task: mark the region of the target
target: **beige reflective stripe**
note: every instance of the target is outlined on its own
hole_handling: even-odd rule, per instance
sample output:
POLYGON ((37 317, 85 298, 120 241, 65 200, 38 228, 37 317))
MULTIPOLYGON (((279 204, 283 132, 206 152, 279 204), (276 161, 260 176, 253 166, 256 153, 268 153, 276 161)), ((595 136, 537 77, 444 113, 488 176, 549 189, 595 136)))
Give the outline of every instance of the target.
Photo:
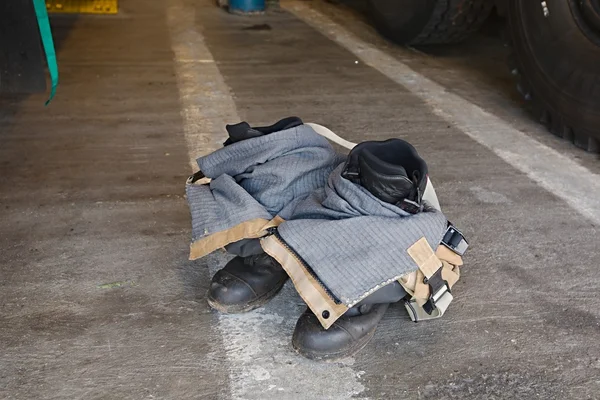
MULTIPOLYGON (((403 280, 398 281, 411 296, 411 299, 417 302, 421 306, 426 303, 429 298, 429 285, 423 282, 424 274, 420 271, 415 271, 410 275, 414 274, 414 282, 413 286, 407 286, 403 280)), ((460 277, 460 272, 459 267, 455 267, 449 264, 444 262, 444 265, 442 269, 442 277, 448 284, 451 289, 460 277)))
POLYGON ((420 274, 417 281, 415 289, 414 288, 413 298, 419 306, 423 306, 429 298, 430 292, 430 288, 428 284, 424 283, 424 275, 419 271, 420 274))
MULTIPOLYGON (((430 288, 424 281, 425 276, 420 268, 400 278, 399 282, 410 295, 413 308, 421 308, 428 300, 430 293, 430 288)), ((434 256, 442 266, 442 277, 447 283, 451 289, 460 278, 460 270, 459 266, 464 265, 461 257, 443 245, 439 245, 434 256)), ((427 242, 420 243, 422 239, 409 249, 409 255, 412 248, 418 261, 411 255, 417 264, 420 262, 426 265, 434 265, 432 257, 433 252, 427 242), (425 244, 429 249, 425 248, 425 244)), ((441 315, 435 316, 430 316, 422 309, 417 311, 420 316, 423 312, 429 318, 419 317, 419 320, 436 318, 443 315, 444 309, 441 315)), ((411 311, 407 305, 407 310, 411 311)), ((434 314, 438 313, 434 310, 434 314)))
POLYGON ((259 238, 267 234, 266 229, 277 226, 283 222, 283 219, 277 216, 270 221, 265 219, 259 218, 244 222, 224 231, 217 232, 196 241, 190 245, 190 254, 189 259, 194 260, 202 257, 212 252, 229 244, 245 239, 259 238))
MULTIPOLYGON (((451 288, 457 282, 460 277, 460 271, 459 266, 463 266, 463 261, 461 257, 443 245, 439 245, 435 254, 439 258, 443 265, 442 276, 444 280, 446 280, 451 288)), ((417 270, 402 276, 399 280, 399 282, 404 288, 408 294, 413 295, 418 282, 422 283, 424 277, 421 271, 417 270)))
POLYGON ((415 262, 420 270, 427 278, 431 278, 442 265, 441 261, 437 257, 428 243, 424 236, 408 248, 407 252, 415 262))
POLYGON ((263 229, 265 231, 270 228, 279 226, 280 225, 285 221, 282 217, 278 216, 277 216, 270 221, 267 224, 263 229))
POLYGON ((341 316, 349 309, 344 304, 336 304, 319 283, 306 269, 292 252, 288 250, 284 244, 274 236, 270 236, 261 240, 261 244, 264 251, 279 262, 288 274, 297 291, 304 301, 319 320, 323 328, 327 329, 341 316))
POLYGON ((398 280, 400 284, 404 287, 405 291, 412 296, 414 295, 414 291, 417 284, 417 280, 419 273, 422 275, 419 270, 417 270, 405 275, 404 275, 398 280))
POLYGON ((460 278, 460 269, 458 266, 454 266, 450 264, 443 260, 442 279, 446 281, 451 289, 460 278))
POLYGON ((451 250, 444 245, 439 245, 436 251, 436 255, 441 261, 446 261, 450 264, 457 266, 462 266, 463 262, 462 257, 451 250))

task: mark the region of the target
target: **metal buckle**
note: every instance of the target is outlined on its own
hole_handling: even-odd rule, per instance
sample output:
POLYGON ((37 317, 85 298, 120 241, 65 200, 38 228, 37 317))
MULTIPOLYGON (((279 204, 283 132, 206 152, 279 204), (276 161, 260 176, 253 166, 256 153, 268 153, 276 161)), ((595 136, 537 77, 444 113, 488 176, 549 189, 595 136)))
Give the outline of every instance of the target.
POLYGON ((399 208, 406 212, 410 214, 416 214, 422 211, 422 207, 420 203, 419 203, 406 198, 396 204, 399 208))
POLYGON ((188 183, 194 183, 201 179, 205 178, 205 176, 201 170, 200 170, 196 172, 188 178, 188 183))
POLYGON ((460 256, 463 256, 469 246, 467 241, 462 233, 452 225, 450 224, 447 229, 446 233, 441 241, 441 243, 452 251, 460 256))
POLYGON ((356 183, 360 181, 360 173, 357 165, 354 166, 350 164, 350 161, 348 161, 345 166, 341 174, 342 177, 351 181, 352 182, 356 183))
POLYGON ((404 304, 405 308, 409 315, 412 321, 416 323, 422 321, 436 319, 442 317, 446 311, 453 299, 452 293, 447 292, 439 299, 436 304, 436 310, 430 314, 426 313, 422 306, 421 308, 415 299, 404 299, 404 304))
POLYGON ((420 191, 416 178, 413 178, 413 184, 414 194, 415 200, 410 200, 409 198, 405 198, 395 204, 404 211, 413 214, 417 214, 423 210, 422 199, 422 194, 420 191))
POLYGON ((187 178, 189 179, 186 180, 186 184, 190 185, 194 184, 195 185, 208 185, 211 183, 212 179, 205 176, 202 172, 203 171, 197 171, 197 172, 187 178))
POLYGON ((423 308, 427 313, 431 315, 436 308, 436 303, 446 295, 451 294, 451 291, 447 281, 443 280, 442 275, 442 267, 440 267, 429 279, 425 278, 423 282, 429 285, 430 291, 429 297, 427 301, 423 306, 423 308))

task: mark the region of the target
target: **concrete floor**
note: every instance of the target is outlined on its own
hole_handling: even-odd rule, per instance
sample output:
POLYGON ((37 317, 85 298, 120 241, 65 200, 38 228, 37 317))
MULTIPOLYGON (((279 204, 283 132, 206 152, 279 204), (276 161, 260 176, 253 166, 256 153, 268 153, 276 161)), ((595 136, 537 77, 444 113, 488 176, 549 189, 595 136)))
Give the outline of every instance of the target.
MULTIPOLYGON (((51 107, 43 108, 44 96, 0 98, 0 399, 343 399, 347 398, 402 399, 600 399, 600 321, 598 225, 524 173, 432 112, 429 104, 349 52, 285 10, 251 18, 228 15, 207 0, 129 0, 116 17, 54 18, 62 83, 51 107), (190 172, 190 159, 216 147, 223 136, 224 124, 236 118, 266 124, 291 114, 325 125, 351 141, 402 137, 413 143, 427 160, 444 211, 465 233, 472 243, 452 307, 441 321, 412 324, 400 306, 390 308, 372 341, 360 354, 338 363, 320 364, 302 359, 293 352, 289 342, 295 321, 304 308, 291 286, 264 309, 240 316, 221 316, 209 310, 204 298, 210 277, 228 258, 221 252, 195 262, 187 261, 190 226, 183 185, 190 172), (196 91, 190 82, 205 86, 206 91, 196 91)), ((392 46, 377 36, 355 8, 318 2, 302 2, 369 43, 507 123, 594 174, 600 174, 598 159, 544 133, 523 110, 502 61, 506 51, 498 37, 481 34, 461 46, 424 53, 392 46)))

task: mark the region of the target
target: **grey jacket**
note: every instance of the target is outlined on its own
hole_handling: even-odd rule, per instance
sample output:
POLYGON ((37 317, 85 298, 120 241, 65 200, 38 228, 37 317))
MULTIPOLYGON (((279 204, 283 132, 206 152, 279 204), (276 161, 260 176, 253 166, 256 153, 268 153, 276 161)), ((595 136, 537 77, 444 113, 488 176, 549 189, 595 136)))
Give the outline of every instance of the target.
POLYGON ((345 157, 336 153, 329 142, 305 124, 294 128, 235 143, 199 159, 198 164, 205 176, 212 179, 208 185, 188 182, 186 191, 192 218, 192 240, 190 258, 198 258, 215 250, 244 240, 260 238, 262 248, 281 263, 304 300, 327 328, 348 309, 373 292, 419 267, 408 254, 407 249, 424 237, 432 248, 437 247, 445 232, 447 221, 442 212, 431 209, 416 215, 409 215, 397 207, 379 200, 362 187, 340 177, 345 157))

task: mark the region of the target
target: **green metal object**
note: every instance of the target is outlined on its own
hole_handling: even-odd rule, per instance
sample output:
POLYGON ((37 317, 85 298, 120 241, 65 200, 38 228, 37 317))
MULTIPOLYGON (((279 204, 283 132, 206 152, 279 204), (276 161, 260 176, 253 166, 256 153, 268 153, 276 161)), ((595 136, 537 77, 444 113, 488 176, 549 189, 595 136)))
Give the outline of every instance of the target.
POLYGON ((39 26, 40 34, 46 57, 49 72, 51 80, 51 91, 48 99, 45 104, 46 106, 50 103, 54 96, 58 85, 58 79, 59 75, 56 56, 52 34, 48 17, 45 0, 33 0, 33 2, 39 26))

